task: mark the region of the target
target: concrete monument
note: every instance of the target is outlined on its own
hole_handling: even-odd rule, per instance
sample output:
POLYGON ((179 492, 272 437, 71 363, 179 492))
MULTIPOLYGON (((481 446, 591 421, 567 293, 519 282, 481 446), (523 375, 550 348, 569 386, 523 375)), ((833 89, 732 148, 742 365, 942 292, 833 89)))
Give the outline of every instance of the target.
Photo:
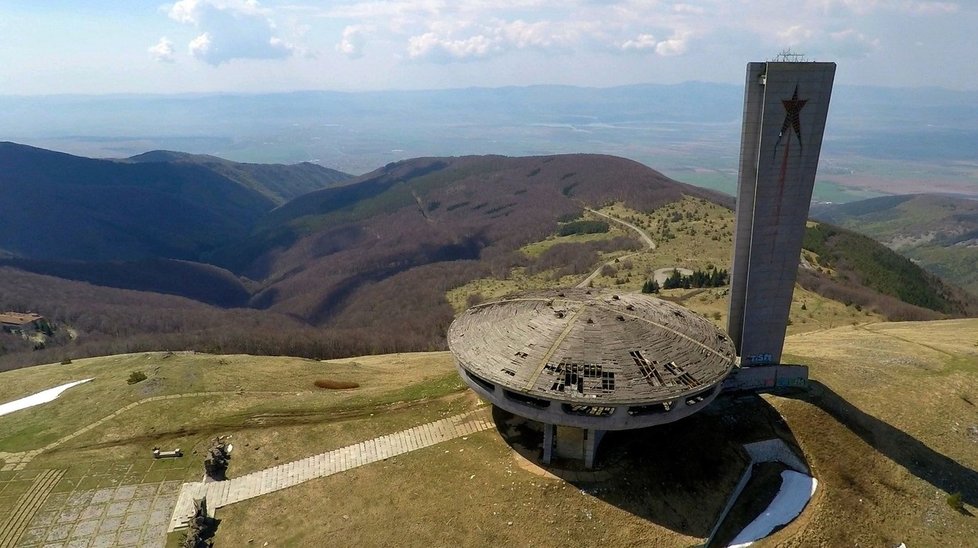
POLYGON ((728 331, 744 366, 780 363, 789 311, 812 194, 836 65, 823 62, 779 62, 749 62, 747 72, 738 186, 728 331))

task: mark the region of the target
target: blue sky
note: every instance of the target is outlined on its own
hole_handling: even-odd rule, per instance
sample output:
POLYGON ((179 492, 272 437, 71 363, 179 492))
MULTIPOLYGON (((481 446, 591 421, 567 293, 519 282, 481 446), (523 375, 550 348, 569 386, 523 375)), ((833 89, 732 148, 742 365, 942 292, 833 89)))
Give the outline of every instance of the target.
POLYGON ((330 90, 417 89, 544 84, 600 86, 697 80, 740 84, 747 61, 769 59, 785 48, 840 64, 836 83, 890 86, 934 86, 978 90, 977 38, 978 2, 914 0, 399 0, 330 1, 290 0, 181 0, 169 3, 134 0, 0 0, 0 94, 250 92, 321 89, 330 90))

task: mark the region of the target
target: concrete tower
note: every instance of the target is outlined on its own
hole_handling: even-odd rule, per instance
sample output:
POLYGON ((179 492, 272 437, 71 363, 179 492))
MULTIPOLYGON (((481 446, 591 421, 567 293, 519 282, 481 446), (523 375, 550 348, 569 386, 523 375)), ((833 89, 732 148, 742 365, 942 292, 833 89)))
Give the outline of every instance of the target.
POLYGON ((816 172, 835 71, 836 63, 798 62, 748 63, 747 72, 740 161, 728 331, 743 365, 775 364, 780 362, 789 312, 816 172))

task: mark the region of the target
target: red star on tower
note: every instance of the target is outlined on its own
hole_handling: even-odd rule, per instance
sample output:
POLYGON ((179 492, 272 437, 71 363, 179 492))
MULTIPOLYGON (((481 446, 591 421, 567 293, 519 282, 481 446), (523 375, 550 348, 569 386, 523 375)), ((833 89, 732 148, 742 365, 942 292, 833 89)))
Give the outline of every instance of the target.
POLYGON ((802 145, 801 135, 800 114, 801 109, 806 105, 807 100, 798 99, 798 85, 796 84, 792 98, 787 100, 781 100, 786 112, 786 114, 778 140, 779 144, 786 130, 791 127, 797 138, 800 146, 802 145))

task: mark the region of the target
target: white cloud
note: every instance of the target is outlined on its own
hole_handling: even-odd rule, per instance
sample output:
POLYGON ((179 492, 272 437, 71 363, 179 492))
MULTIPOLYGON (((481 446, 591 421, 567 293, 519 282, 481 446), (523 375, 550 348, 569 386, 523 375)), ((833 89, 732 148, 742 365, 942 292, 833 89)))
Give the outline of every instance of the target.
POLYGON ((357 25, 352 25, 344 28, 340 42, 336 44, 335 49, 339 52, 351 59, 359 58, 363 56, 363 49, 365 41, 363 34, 365 30, 363 26, 357 25))
POLYGON ((155 60, 159 62, 171 63, 174 62, 173 51, 173 43, 165 37, 162 37, 157 44, 148 48, 148 51, 155 60))
POLYGON ((827 14, 843 14, 848 13, 863 15, 878 11, 887 10, 915 14, 944 14, 957 12, 959 8, 958 2, 923 0, 808 0, 808 5, 827 14))
POLYGON ((698 15, 702 15, 705 13, 705 9, 701 6, 696 6, 689 4, 680 3, 672 6, 672 10, 676 13, 685 14, 698 15))
POLYGON ((509 21, 494 19, 484 24, 466 20, 439 20, 428 23, 426 32, 412 36, 408 40, 407 52, 409 58, 417 60, 425 59, 439 62, 480 59, 516 50, 535 49, 553 51, 567 51, 581 40, 590 24, 577 22, 556 22, 546 21, 528 22, 521 20, 509 21))
POLYGON ((921 1, 919 2, 908 2, 907 10, 913 13, 920 14, 943 14, 956 13, 959 8, 958 4, 953 2, 935 1, 921 1))
POLYGON ((499 49, 499 45, 494 45, 493 40, 483 35, 477 35, 462 39, 442 38, 431 32, 409 38, 408 45, 408 56, 413 59, 427 58, 432 60, 443 61, 473 59, 482 58, 499 49))
POLYGON ((628 40, 621 44, 620 49, 627 51, 643 51, 654 50, 657 44, 657 42, 653 35, 649 34, 640 34, 634 39, 628 40))
POLYGON ((268 11, 260 7, 256 0, 178 0, 169 10, 169 17, 182 23, 195 25, 201 33, 187 45, 191 55, 211 65, 217 65, 236 59, 271 59, 288 57, 295 52, 295 48, 275 35, 275 28, 268 11))
POLYGON ((499 24, 497 32, 502 35, 504 41, 518 49, 533 47, 544 48, 559 47, 573 42, 576 34, 574 30, 566 27, 562 28, 546 21, 528 23, 522 20, 517 20, 512 22, 499 24))
POLYGON ((188 45, 188 51, 193 57, 200 58, 206 58, 211 53, 211 41, 209 33, 205 32, 192 40, 188 45))
POLYGON ((680 32, 675 34, 667 40, 661 42, 656 45, 656 53, 661 56, 674 56, 684 54, 687 50, 688 33, 680 32))

